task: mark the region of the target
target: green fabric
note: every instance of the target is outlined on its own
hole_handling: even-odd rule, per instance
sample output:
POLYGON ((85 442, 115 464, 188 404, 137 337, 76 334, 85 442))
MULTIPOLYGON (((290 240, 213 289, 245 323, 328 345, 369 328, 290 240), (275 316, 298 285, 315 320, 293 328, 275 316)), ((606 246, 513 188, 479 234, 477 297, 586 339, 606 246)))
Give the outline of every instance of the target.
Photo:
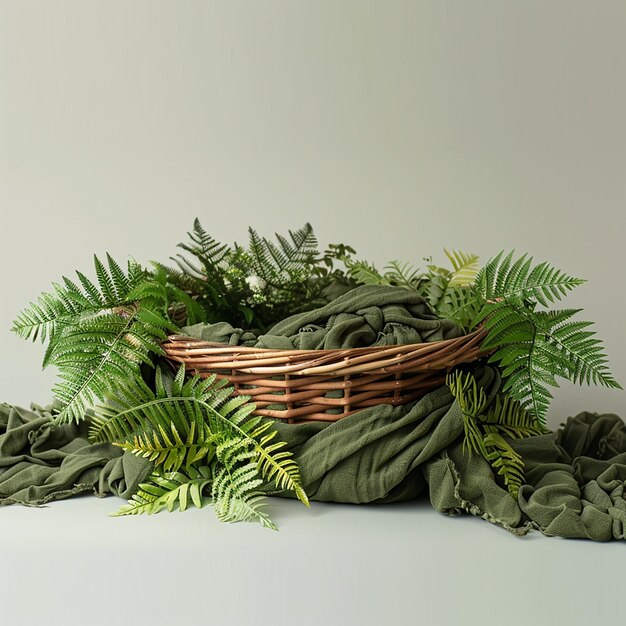
POLYGON ((432 312, 427 302, 415 292, 404 288, 376 285, 365 285, 354 288, 323 307, 294 315, 276 324, 265 334, 256 337, 253 333, 232 327, 229 323, 199 324, 182 328, 181 333, 207 341, 274 349, 333 349, 429 342, 457 337, 463 334, 463 330, 451 320, 437 318, 432 312))
MULTIPOLYGON (((570 419, 558 432, 511 442, 524 459, 527 484, 522 486, 517 501, 505 490, 487 462, 482 457, 462 451, 463 430, 460 409, 447 388, 442 386, 415 402, 399 407, 385 405, 366 409, 333 423, 315 422, 291 425, 272 419, 280 439, 286 441, 300 467, 303 484, 311 500, 356 503, 384 503, 428 497, 434 509, 447 514, 465 512, 482 517, 520 535, 534 528, 548 535, 604 541, 626 538, 626 425, 617 415, 584 412, 570 419)), ((84 492, 128 498, 151 471, 151 464, 110 444, 89 445, 86 436, 87 422, 52 427, 49 413, 33 404, 33 410, 0 404, 0 503, 40 504, 84 492)), ((496 368, 478 364, 473 373, 490 398, 498 391, 501 382, 496 368)), ((269 494, 293 498, 292 493, 267 490, 269 494)))
MULTIPOLYGON (((445 386, 415 402, 401 407, 384 406, 368 408, 334 423, 316 422, 290 425, 276 420, 277 437, 287 442, 299 465, 304 487, 312 500, 355 503, 382 503, 428 497, 435 510, 448 514, 465 512, 482 517, 520 535, 534 528, 548 535, 599 540, 624 539, 626 527, 626 425, 617 415, 598 415, 584 412, 569 420, 559 432, 512 442, 525 461, 527 485, 522 486, 517 500, 512 497, 482 457, 464 452, 462 418, 458 405, 445 386)), ((499 390, 500 380, 497 369, 480 365, 473 370, 489 398, 499 390)), ((293 497, 289 492, 269 492, 276 496, 293 497)))
POLYGON ((35 405, 29 410, 4 403, 0 405, 0 504, 18 503, 32 505, 37 505, 83 492, 91 492, 102 497, 110 493, 126 498, 136 491, 139 482, 143 481, 151 469, 151 464, 109 443, 90 445, 87 439, 87 421, 57 426, 51 424, 51 415, 44 409, 35 405))

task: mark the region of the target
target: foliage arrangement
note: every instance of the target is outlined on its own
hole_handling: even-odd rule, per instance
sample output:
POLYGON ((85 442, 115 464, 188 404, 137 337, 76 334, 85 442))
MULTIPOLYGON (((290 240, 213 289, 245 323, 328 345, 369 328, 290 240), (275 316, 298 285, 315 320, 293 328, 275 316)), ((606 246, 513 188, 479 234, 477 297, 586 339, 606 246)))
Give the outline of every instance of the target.
POLYGON ((157 367, 153 384, 145 381, 145 372, 155 369, 158 357, 164 354, 160 343, 185 324, 223 320, 261 331, 288 314, 320 305, 333 297, 333 286, 344 282, 344 289, 355 284, 343 271, 333 266, 340 255, 354 253, 353 249, 343 245, 332 246, 321 256, 310 224, 272 242, 249 229, 249 246, 218 244, 195 219, 189 242, 179 246, 195 258, 195 263, 180 255, 174 257, 178 270, 153 261, 150 270, 131 260, 125 270, 107 253, 106 263, 94 256, 95 282, 78 270, 75 281, 65 277, 18 314, 11 329, 24 339, 47 341, 43 364, 57 366, 60 378, 52 391, 61 409, 53 415, 55 424, 91 419, 91 438, 94 442, 109 441, 154 462, 155 471, 120 514, 154 512, 164 507, 186 509, 189 502, 199 507, 210 499, 221 521, 256 520, 269 527, 274 525, 262 509, 261 485, 293 490, 301 501, 308 505, 295 462, 270 428, 272 424, 252 415, 256 406, 243 396, 232 399, 233 389, 211 378, 201 382, 194 377, 184 382, 184 368, 178 371, 171 390, 166 389, 161 372, 157 367))
POLYGON ((60 377, 53 390, 61 408, 54 418, 56 424, 91 419, 90 438, 95 442, 108 441, 153 462, 155 471, 118 513, 122 515, 199 507, 210 501, 221 521, 256 520, 269 528, 274 525, 262 510, 264 486, 293 490, 302 503, 308 504, 296 463, 267 422, 254 415, 255 405, 215 378, 185 377, 184 367, 170 380, 158 366, 162 341, 188 323, 226 321, 237 327, 262 333, 285 317, 321 306, 345 291, 362 284, 385 284, 415 291, 426 300, 437 317, 453 319, 468 332, 481 325, 486 334, 481 347, 501 372, 504 384, 494 402, 489 404, 471 376, 454 371, 446 381, 463 412, 466 450, 486 458, 514 496, 523 482, 523 463, 507 440, 544 432, 546 415, 552 396, 548 388, 558 386, 557 377, 580 383, 620 387, 609 372, 603 348, 588 322, 571 319, 581 310, 549 308, 583 282, 543 262, 534 266, 530 256, 499 253, 480 268, 477 255, 445 250, 450 267, 436 266, 428 256, 424 270, 394 260, 380 272, 372 263, 354 258, 357 252, 346 244, 331 244, 322 254, 310 223, 271 242, 249 227, 247 245, 219 243, 196 220, 172 266, 153 261, 148 269, 131 260, 124 270, 108 253, 105 262, 94 256, 95 282, 77 270, 75 280, 65 277, 18 314, 12 329, 23 338, 47 342, 43 364, 57 366, 60 377))
POLYGON ((208 234, 196 218, 192 232, 187 233, 191 242, 178 244, 192 259, 180 253, 172 258, 177 267, 173 268, 156 263, 155 266, 163 270, 170 282, 189 295, 201 308, 201 312, 195 309, 189 323, 197 321, 213 322, 227 320, 232 324, 263 332, 277 322, 288 316, 323 305, 328 301, 325 291, 337 280, 345 279, 345 274, 333 267, 333 261, 343 254, 355 253, 353 249, 342 245, 329 247, 324 256, 320 256, 317 240, 310 223, 295 231, 288 231, 288 236, 276 234, 276 243, 259 235, 253 228, 249 227, 249 242, 247 246, 221 244, 208 234))
POLYGON ((108 269, 98 258, 94 257, 97 286, 81 272, 76 272, 81 286, 63 276, 63 284, 53 283, 54 292, 41 294, 37 302, 19 314, 13 325, 14 332, 27 339, 48 341, 43 366, 54 365, 58 367, 60 380, 52 391, 63 406, 56 419, 60 422, 82 419, 86 410, 98 399, 102 400, 116 380, 122 380, 139 372, 140 363, 153 365, 152 354, 163 354, 159 343, 177 328, 167 316, 168 303, 175 298, 187 298, 176 287, 166 284, 131 260, 126 272, 107 254, 108 269))
POLYGON ((480 325, 488 332, 480 348, 492 351, 489 361, 500 367, 504 380, 504 391, 543 426, 552 396, 547 386, 558 387, 557 376, 575 383, 598 384, 613 388, 621 388, 609 372, 602 343, 589 328, 593 322, 571 320, 581 309, 542 310, 539 306, 548 307, 584 281, 570 276, 544 262, 533 266, 531 257, 526 254, 515 258, 514 251, 505 256, 503 252, 490 259, 484 267, 478 269, 477 256, 445 251, 452 265, 451 270, 429 265, 426 272, 419 272, 410 266, 392 262, 385 273, 380 273, 371 265, 360 263, 351 264, 348 271, 359 280, 368 283, 404 285, 425 296, 439 315, 456 321, 469 332, 480 325))
POLYGON ((232 396, 233 389, 214 376, 204 379, 194 376, 185 380, 184 364, 179 369, 168 390, 161 368, 156 369, 154 390, 138 375, 133 380, 116 382, 109 396, 109 403, 97 408, 90 427, 90 440, 95 443, 107 441, 154 462, 155 468, 148 482, 143 484, 128 504, 120 509, 119 515, 156 512, 165 507, 171 511, 177 505, 182 512, 190 502, 201 508, 209 499, 204 490, 210 488, 210 497, 220 521, 232 521, 256 519, 266 527, 276 528, 261 508, 263 496, 257 489, 262 483, 272 481, 281 489, 292 489, 303 503, 308 504, 307 495, 301 487, 298 467, 282 442, 272 442, 277 431, 270 431, 271 423, 250 415, 255 407, 246 396, 232 396))

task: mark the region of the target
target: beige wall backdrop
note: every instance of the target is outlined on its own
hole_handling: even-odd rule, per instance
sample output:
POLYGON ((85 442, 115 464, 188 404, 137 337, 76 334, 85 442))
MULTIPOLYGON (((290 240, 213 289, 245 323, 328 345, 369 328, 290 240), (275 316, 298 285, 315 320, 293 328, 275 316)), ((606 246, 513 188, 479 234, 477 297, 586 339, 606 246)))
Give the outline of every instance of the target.
MULTIPOLYGON (((605 341, 616 377, 626 384, 624 245, 626 193, 626 3, 620 1, 398 1, 108 1, 0 0, 0 271, 2 294, 0 313, 0 400, 23 404, 49 401, 54 372, 41 372, 42 347, 18 340, 9 331, 15 312, 62 275, 90 269, 92 254, 167 260, 197 215, 217 239, 243 241, 249 224, 268 235, 312 221, 322 245, 340 241, 352 244, 362 256, 381 264, 393 258, 416 262, 431 253, 441 262, 443 246, 476 252, 485 260, 502 248, 527 251, 589 281, 566 300, 568 306, 583 307, 605 341)), ((582 409, 626 413, 625 392, 562 385, 549 416, 553 425, 582 409)))

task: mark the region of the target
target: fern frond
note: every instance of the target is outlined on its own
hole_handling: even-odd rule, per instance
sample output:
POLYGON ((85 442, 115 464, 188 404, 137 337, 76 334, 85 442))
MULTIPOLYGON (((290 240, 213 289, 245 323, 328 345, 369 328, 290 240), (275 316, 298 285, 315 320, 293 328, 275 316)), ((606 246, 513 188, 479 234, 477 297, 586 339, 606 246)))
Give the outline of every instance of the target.
POLYGON ((166 338, 165 329, 169 328, 168 321, 161 317, 160 324, 151 316, 148 330, 135 314, 127 318, 112 313, 85 320, 81 324, 66 331, 56 342, 46 361, 59 367, 59 380, 53 388, 53 394, 62 402, 63 407, 57 418, 58 423, 82 419, 87 409, 98 399, 102 400, 115 384, 116 380, 128 378, 138 374, 140 363, 152 364, 151 353, 163 354, 160 342, 166 338))
POLYGON ((539 312, 534 313, 535 322, 545 338, 546 349, 562 367, 567 378, 575 383, 583 383, 600 385, 610 388, 622 388, 609 371, 607 358, 604 352, 602 342, 596 337, 596 333, 586 329, 593 325, 592 322, 576 321, 568 321, 578 310, 574 309, 561 311, 539 312))
POLYGON ((178 246, 193 255, 202 260, 205 265, 211 266, 216 268, 220 266, 230 253, 230 247, 226 244, 222 244, 216 241, 202 226, 198 218, 194 220, 193 230, 187 233, 192 243, 179 243, 178 246))
POLYGON ((224 276, 229 265, 233 252, 232 248, 226 244, 218 243, 202 226, 197 217, 194 221, 193 230, 187 233, 191 243, 182 242, 177 245, 193 256, 194 262, 180 253, 173 257, 169 257, 177 264, 178 269, 161 266, 171 284, 191 296, 202 299, 201 310, 195 308, 195 316, 203 321, 217 321, 224 307, 224 301, 228 293, 228 286, 224 276))
MULTIPOLYGON (((205 415, 203 404, 212 405, 211 410, 220 414, 220 419, 228 420, 233 409, 223 410, 214 403, 216 395, 223 399, 221 390, 227 382, 212 376, 203 380, 196 376, 184 383, 184 365, 179 370, 170 390, 166 388, 160 366, 155 373, 155 388, 154 392, 139 375, 128 381, 119 382, 108 396, 108 403, 95 409, 88 437, 93 442, 111 441, 123 448, 163 466, 164 471, 177 471, 201 460, 208 462, 213 451, 219 432, 205 415)), ((240 408, 238 412, 248 414, 253 408, 240 408)))
POLYGON ((356 261, 348 263, 348 270, 349 276, 359 283, 366 284, 388 284, 386 278, 371 264, 365 261, 356 261))
POLYGON ((496 471, 498 475, 502 476, 505 486, 513 497, 517 499, 520 487, 525 482, 523 469, 524 465, 522 458, 500 434, 494 429, 487 428, 483 441, 487 453, 485 457, 496 471))
POLYGON ((478 387, 475 378, 470 374, 456 370, 447 376, 446 383, 459 406, 463 418, 464 434, 463 449, 483 456, 502 477, 509 492, 515 497, 524 481, 522 459, 505 438, 518 439, 542 434, 546 431, 536 418, 524 410, 521 404, 505 393, 499 392, 492 403, 488 403, 483 389, 478 387))
POLYGON ((462 287, 466 287, 473 284, 479 271, 479 257, 473 254, 469 254, 459 250, 455 251, 449 251, 444 248, 444 252, 451 264, 453 269, 450 275, 449 286, 453 287, 457 286, 462 287))
POLYGON ((500 393, 496 395, 494 402, 485 410, 483 410, 479 416, 482 424, 494 428, 512 438, 523 438, 531 436, 544 434, 548 431, 528 412, 523 409, 520 403, 507 394, 500 393))
POLYGON ((504 378, 504 388, 543 424, 552 398, 549 387, 559 387, 556 377, 562 377, 576 383, 600 384, 611 388, 621 388, 609 371, 602 344, 593 331, 587 330, 592 323, 570 320, 580 309, 570 309, 547 311, 536 311, 514 298, 485 304, 478 317, 487 333, 481 346, 482 350, 494 350, 488 361, 498 364, 504 378))
POLYGON ((608 361, 601 343, 588 328, 592 323, 571 320, 581 309, 568 309, 545 311, 537 310, 538 305, 546 306, 562 298, 571 290, 585 281, 570 276, 544 262, 533 266, 532 258, 525 254, 514 260, 513 251, 506 255, 501 251, 480 270, 475 282, 476 301, 480 303, 470 324, 474 326, 480 324, 489 332, 480 347, 484 350, 491 350, 490 362, 499 364, 504 378, 504 389, 544 425, 548 408, 552 399, 549 387, 559 387, 556 378, 561 377, 576 383, 600 384, 612 388, 621 388, 608 369, 608 361))
POLYGON ((509 299, 521 300, 534 299, 544 306, 561 299, 570 291, 586 281, 568 275, 544 261, 532 268, 532 258, 525 254, 513 262, 514 250, 504 257, 502 250, 478 272, 475 283, 478 291, 484 300, 509 299))
POLYGON ((63 284, 53 283, 54 292, 42 294, 36 303, 20 313, 14 323, 13 331, 24 338, 50 340, 44 356, 44 367, 52 364, 58 366, 60 379, 53 389, 55 396, 64 406, 56 418, 57 423, 81 420, 87 408, 109 391, 115 378, 124 378, 138 373, 140 363, 152 364, 151 353, 162 354, 161 341, 177 327, 167 318, 167 293, 135 261, 129 260, 126 273, 108 253, 106 265, 94 255, 96 283, 77 271, 79 284, 63 276, 63 284))
POLYGON ((234 437, 226 440, 217 446, 216 457, 222 467, 215 476, 212 486, 212 497, 216 514, 219 520, 229 522, 256 520, 266 527, 276 530, 275 526, 267 514, 260 510, 265 497, 257 488, 264 482, 259 477, 255 451, 251 448, 249 439, 234 437))
POLYGON ((293 490, 302 502, 308 506, 308 498, 301 486, 298 468, 290 452, 284 450, 285 442, 272 442, 277 431, 268 432, 272 423, 252 414, 255 408, 247 396, 231 396, 233 390, 224 379, 191 377, 185 382, 183 364, 178 371, 170 389, 166 388, 160 368, 155 372, 155 391, 139 377, 125 383, 118 382, 108 397, 109 403, 95 409, 88 437, 93 442, 111 441, 125 449, 174 471, 194 463, 210 461, 216 453, 217 446, 229 441, 245 441, 253 453, 258 472, 268 482, 273 482, 280 488, 293 490))
POLYGON ((302 487, 299 468, 289 451, 281 450, 286 446, 286 442, 270 442, 277 436, 277 431, 266 432, 271 426, 271 422, 264 422, 250 433, 250 436, 259 442, 255 445, 258 458, 258 469, 267 482, 272 482, 280 489, 294 491, 299 500, 307 506, 309 506, 308 496, 302 487))
POLYGON ((414 268, 410 263, 403 263, 393 260, 385 268, 386 272, 384 277, 388 283, 408 288, 414 290, 419 280, 421 275, 418 269, 414 268))
POLYGON ((95 314, 131 302, 126 297, 144 278, 143 272, 133 271, 134 262, 128 261, 128 275, 124 276, 116 262, 107 254, 109 269, 108 273, 100 260, 94 254, 94 263, 98 280, 98 286, 94 285, 83 273, 77 272, 82 288, 68 278, 63 277, 63 285, 53 283, 54 293, 42 293, 36 302, 31 302, 28 307, 20 312, 13 323, 12 331, 22 338, 34 340, 39 338, 42 342, 61 326, 75 322, 77 318, 84 315, 95 314))
POLYGON ((191 502, 196 508, 202 508, 210 499, 202 492, 213 480, 209 466, 200 467, 188 467, 184 471, 168 472, 157 471, 153 472, 146 483, 140 484, 138 490, 127 503, 118 510, 110 515, 114 516, 136 515, 145 513, 154 514, 165 508, 171 512, 176 508, 181 511, 186 510, 191 502))
POLYGON ((480 302, 476 299, 473 291, 471 287, 465 286, 449 285, 441 294, 434 307, 434 311, 439 317, 453 320, 468 331, 472 329, 472 321, 476 316, 481 306, 480 302))
POLYGON ((318 242, 310 224, 306 223, 302 228, 295 231, 288 231, 291 241, 276 232, 277 244, 260 235, 252 228, 249 228, 249 251, 254 271, 270 285, 277 286, 291 279, 291 275, 298 272, 305 271, 313 264, 318 254, 318 242))

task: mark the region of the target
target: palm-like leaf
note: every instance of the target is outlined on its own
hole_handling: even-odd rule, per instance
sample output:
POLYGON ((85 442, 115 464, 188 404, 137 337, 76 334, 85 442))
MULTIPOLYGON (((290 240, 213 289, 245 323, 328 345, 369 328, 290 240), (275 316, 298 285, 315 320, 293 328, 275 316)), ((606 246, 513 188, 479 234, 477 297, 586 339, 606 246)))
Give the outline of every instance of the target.
POLYGON ((450 251, 443 249, 453 268, 450 274, 449 286, 454 287, 466 287, 472 285, 476 279, 479 271, 479 257, 473 254, 469 254, 459 250, 455 251, 450 251))

